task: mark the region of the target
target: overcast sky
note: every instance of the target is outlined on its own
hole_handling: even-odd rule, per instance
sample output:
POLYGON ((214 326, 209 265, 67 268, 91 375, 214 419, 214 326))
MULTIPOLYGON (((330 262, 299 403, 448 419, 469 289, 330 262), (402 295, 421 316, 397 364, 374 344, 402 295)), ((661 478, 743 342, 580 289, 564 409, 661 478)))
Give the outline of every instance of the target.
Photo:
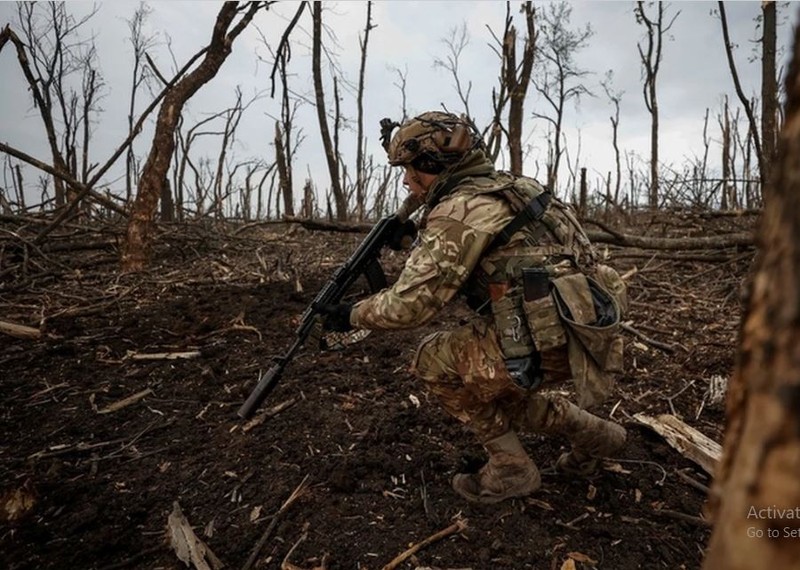
MULTIPOLYGON (((461 60, 463 83, 472 82, 470 108, 478 125, 486 125, 491 114, 491 89, 498 84, 499 59, 489 46, 494 42, 489 28, 501 35, 506 3, 493 1, 465 2, 423 0, 419 2, 374 2, 366 75, 365 125, 370 151, 381 164, 386 159, 378 144, 378 121, 385 116, 401 118, 402 101, 395 69, 407 71, 407 109, 412 114, 444 106, 453 111, 462 111, 450 74, 434 66, 434 59, 447 57, 443 39, 464 23, 470 38, 461 60)), ((627 1, 572 2, 572 28, 581 28, 590 23, 594 33, 577 59, 580 66, 591 73, 584 82, 597 96, 582 98, 578 107, 567 108, 566 136, 571 160, 576 156, 579 139, 581 164, 589 169, 592 184, 614 166, 610 122, 612 107, 599 84, 608 70, 614 70, 614 90, 621 91, 620 148, 647 157, 649 153, 649 117, 642 98, 641 67, 636 45, 644 39, 644 28, 636 23, 633 12, 634 3, 627 1)), ((738 105, 726 59, 715 2, 672 2, 666 10, 667 19, 680 12, 665 41, 662 66, 658 81, 661 118, 661 161, 679 168, 688 158, 702 153, 703 116, 711 108, 712 153, 719 155, 716 116, 726 93, 734 107, 738 105)), ((296 2, 277 3, 256 18, 256 27, 244 31, 217 77, 189 102, 186 125, 233 105, 236 85, 241 86, 246 100, 260 92, 266 94, 246 111, 234 149, 237 160, 258 157, 273 161, 274 118, 279 114, 280 98, 269 99, 269 53, 261 37, 274 47, 297 7, 296 2)), ((103 163, 126 135, 126 118, 131 79, 132 53, 126 21, 139 3, 119 0, 97 4, 98 11, 82 30, 83 37, 94 36, 105 86, 102 113, 94 123, 93 162, 103 163)), ((160 41, 150 52, 165 75, 174 68, 164 41, 168 33, 179 66, 207 43, 220 3, 212 2, 153 1, 146 29, 160 41)), ((49 162, 43 128, 12 49, 7 46, 0 54, 0 140, 49 162)), ((366 18, 366 2, 325 3, 324 21, 337 40, 326 42, 344 76, 354 85, 358 82, 359 44, 366 18)), ((759 1, 726 2, 731 38, 737 44, 736 59, 744 90, 750 97, 760 94, 760 70, 757 59, 759 1)), ((300 106, 297 118, 305 136, 294 163, 297 192, 309 170, 320 188, 328 186, 314 106, 310 103, 300 106)), ((290 83, 294 92, 313 99, 310 50, 311 18, 307 10, 293 35, 290 83)), ((529 112, 546 110, 532 92, 526 106, 526 135, 530 148, 525 164, 526 173, 544 178, 546 123, 532 119, 529 112)), ((355 159, 355 92, 343 88, 341 107, 354 128, 341 134, 348 170, 353 172, 355 159)), ((797 15, 797 4, 780 7, 778 41, 786 54, 797 15)), ((7 23, 18 29, 15 3, 1 2, 0 25, 7 23)), ((147 130, 136 141, 137 155, 146 155, 153 131, 147 130)), ((73 1, 67 7, 78 16, 92 9, 93 3, 73 1)), ((513 2, 512 9, 521 38, 525 23, 513 2)), ((112 188, 122 190, 125 181, 108 179, 112 188)), ((35 178, 32 168, 26 169, 29 181, 35 178)), ((140 96, 140 110, 145 106, 145 96, 140 96)), ((328 88, 329 111, 333 92, 328 88)))

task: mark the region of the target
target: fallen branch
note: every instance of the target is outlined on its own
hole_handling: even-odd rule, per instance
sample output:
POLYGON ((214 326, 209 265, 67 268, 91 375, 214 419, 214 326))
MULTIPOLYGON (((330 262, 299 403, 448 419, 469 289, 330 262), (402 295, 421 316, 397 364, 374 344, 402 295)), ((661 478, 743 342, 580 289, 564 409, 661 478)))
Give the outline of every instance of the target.
POLYGON ((41 338, 41 332, 39 329, 6 321, 0 321, 0 333, 2 333, 20 339, 37 339, 41 338))
POLYGON ((668 414, 663 414, 655 418, 637 412, 633 417, 642 424, 652 429, 666 440, 668 444, 677 450, 685 457, 696 463, 712 476, 715 468, 721 456, 722 450, 720 445, 697 430, 686 424, 675 416, 668 414))
POLYGON ((754 246, 754 238, 752 233, 746 232, 734 233, 716 236, 704 237, 660 238, 641 236, 620 233, 613 235, 606 232, 587 231, 588 238, 595 243, 605 243, 628 247, 635 247, 647 249, 666 250, 689 250, 718 249, 730 247, 749 246, 754 246))
POLYGON ((658 515, 686 522, 699 527, 706 528, 711 526, 710 522, 705 519, 680 512, 666 509, 653 510, 658 515))
MULTIPOLYGON (((746 232, 732 233, 723 235, 702 237, 659 238, 604 231, 587 231, 588 236, 592 242, 647 249, 664 250, 699 250, 708 249, 713 250, 731 247, 754 247, 754 238, 752 233, 746 232)), ((307 229, 337 232, 356 233, 368 233, 374 225, 370 223, 358 223, 338 222, 286 216, 283 221, 289 223, 296 223, 307 229)))
POLYGON ((709 487, 687 474, 684 470, 676 470, 675 473, 678 477, 688 484, 706 495, 710 492, 709 487))
POLYGON ((149 388, 111 404, 105 408, 97 410, 97 414, 105 414, 112 413, 125 408, 136 403, 154 392, 149 388))
POLYGON ((462 532, 467 526, 467 519, 458 519, 455 523, 416 544, 411 546, 409 549, 399 555, 381 569, 384 570, 392 570, 396 568, 406 560, 423 548, 435 542, 454 534, 462 532))
POLYGON ((147 353, 129 353, 126 357, 135 360, 150 361, 161 360, 168 360, 191 359, 197 358, 201 356, 201 351, 186 351, 184 352, 147 353))
POLYGON ((302 495, 305 490, 305 485, 309 475, 306 475, 299 485, 295 489, 282 505, 277 512, 273 515, 269 525, 256 544, 247 560, 241 570, 250 570, 255 563, 260 552, 274 530, 281 515, 290 507, 292 503, 302 495))
POLYGON ((625 323, 621 323, 621 328, 637 337, 647 344, 670 354, 675 352, 674 346, 655 340, 629 325, 625 323))
POLYGON ((297 398, 291 398, 272 407, 260 413, 243 426, 242 431, 246 432, 264 423, 268 419, 273 417, 292 406, 297 402, 297 398))
POLYGON ((317 230, 350 233, 367 233, 372 229, 374 224, 368 223, 360 223, 334 222, 322 220, 285 216, 283 221, 289 223, 296 223, 309 230, 317 230))
POLYGON ((725 266, 730 265, 745 259, 752 258, 753 254, 751 252, 747 252, 734 257, 733 257, 728 260, 721 266, 712 267, 703 271, 696 273, 685 278, 678 283, 677 286, 682 287, 694 280, 704 276, 725 266))

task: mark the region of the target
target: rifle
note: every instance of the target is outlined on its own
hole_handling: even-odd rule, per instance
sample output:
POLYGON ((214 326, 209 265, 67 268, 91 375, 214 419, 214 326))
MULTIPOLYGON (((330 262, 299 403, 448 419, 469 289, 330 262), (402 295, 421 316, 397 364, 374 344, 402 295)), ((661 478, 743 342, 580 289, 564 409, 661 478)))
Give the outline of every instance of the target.
POLYGON ((305 309, 296 332, 296 339, 287 352, 282 356, 274 358, 275 363, 259 381, 237 413, 240 418, 248 419, 278 383, 286 367, 310 336, 317 322, 318 306, 340 302, 347 290, 362 274, 365 276, 371 292, 376 292, 386 287, 386 278, 379 262, 381 251, 384 246, 396 244, 406 236, 412 236, 415 232, 414 224, 399 213, 380 219, 346 262, 335 271, 332 276, 319 292, 312 303, 305 309))

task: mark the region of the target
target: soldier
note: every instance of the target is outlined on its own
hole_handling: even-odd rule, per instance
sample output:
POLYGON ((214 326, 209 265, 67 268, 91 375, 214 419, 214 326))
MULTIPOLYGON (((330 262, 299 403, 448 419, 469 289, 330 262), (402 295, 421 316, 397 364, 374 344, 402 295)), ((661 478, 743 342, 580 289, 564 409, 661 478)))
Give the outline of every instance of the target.
POLYGON ((328 330, 414 328, 427 322, 459 293, 478 314, 472 321, 453 330, 431 334, 421 342, 412 366, 447 412, 468 426, 487 450, 488 462, 475 474, 456 474, 451 482, 456 493, 473 502, 492 503, 533 493, 541 486, 540 472, 519 441, 517 429, 567 436, 572 448, 556 461, 558 471, 586 476, 596 470, 599 458, 618 452, 626 440, 625 428, 581 409, 604 401, 611 388, 611 373, 621 369, 621 340, 617 331, 625 302, 625 285, 614 270, 597 262, 592 246, 571 211, 534 180, 496 171, 483 149, 481 138, 468 119, 444 112, 426 112, 400 125, 383 120, 383 142, 391 165, 405 168, 404 184, 416 203, 424 203, 423 228, 400 276, 392 286, 357 303, 320 306, 328 330), (575 382, 579 407, 559 395, 540 392, 538 388, 571 379, 575 382))

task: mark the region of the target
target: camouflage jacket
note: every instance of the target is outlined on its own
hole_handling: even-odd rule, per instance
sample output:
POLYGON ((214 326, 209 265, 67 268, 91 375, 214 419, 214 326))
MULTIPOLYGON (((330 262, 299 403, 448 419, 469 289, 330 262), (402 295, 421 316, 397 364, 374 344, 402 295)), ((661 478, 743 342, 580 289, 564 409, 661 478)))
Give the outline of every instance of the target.
MULTIPOLYGON (((442 173, 428 193, 426 224, 397 281, 390 287, 358 303, 351 314, 351 323, 358 328, 375 329, 396 329, 416 327, 427 322, 460 291, 472 288, 474 279, 470 278, 481 261, 485 250, 496 234, 506 226, 513 217, 511 205, 493 190, 507 186, 514 180, 511 176, 497 172, 482 151, 473 151, 454 171, 442 173), (450 190, 447 182, 458 181, 450 190)), ((501 250, 513 250, 526 238, 522 230, 501 250)))

